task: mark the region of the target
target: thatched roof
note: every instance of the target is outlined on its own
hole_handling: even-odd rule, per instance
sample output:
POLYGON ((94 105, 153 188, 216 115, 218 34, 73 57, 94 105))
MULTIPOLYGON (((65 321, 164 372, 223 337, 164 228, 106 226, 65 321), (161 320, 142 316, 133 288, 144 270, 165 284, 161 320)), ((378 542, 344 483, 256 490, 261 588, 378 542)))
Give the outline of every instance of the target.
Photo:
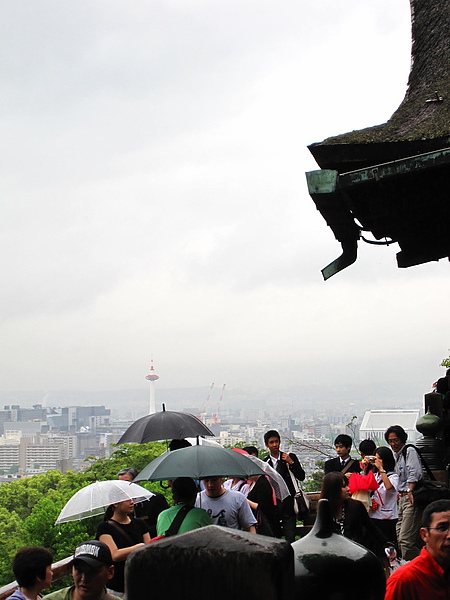
POLYGON ((405 98, 387 123, 331 137, 317 144, 312 144, 309 148, 321 167, 335 169, 340 172, 439 149, 450 146, 450 35, 450 0, 410 0, 412 19, 412 64, 405 98))

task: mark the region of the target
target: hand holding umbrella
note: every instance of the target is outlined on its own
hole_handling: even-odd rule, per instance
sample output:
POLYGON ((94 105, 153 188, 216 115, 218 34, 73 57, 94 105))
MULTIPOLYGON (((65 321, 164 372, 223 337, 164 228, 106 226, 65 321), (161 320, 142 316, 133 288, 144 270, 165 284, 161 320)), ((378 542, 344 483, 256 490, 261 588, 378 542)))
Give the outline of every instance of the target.
POLYGON ((132 499, 135 503, 144 501, 154 496, 153 493, 136 484, 125 481, 117 480, 109 480, 90 484, 76 492, 65 505, 57 519, 55 524, 84 519, 95 516, 102 515, 107 507, 116 503, 132 499))

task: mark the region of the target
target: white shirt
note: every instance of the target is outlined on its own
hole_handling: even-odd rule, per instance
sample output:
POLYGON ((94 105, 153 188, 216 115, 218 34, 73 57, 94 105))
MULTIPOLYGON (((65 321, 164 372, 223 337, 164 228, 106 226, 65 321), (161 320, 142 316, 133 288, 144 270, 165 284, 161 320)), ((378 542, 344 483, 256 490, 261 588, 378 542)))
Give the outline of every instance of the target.
POLYGON ((369 510, 369 514, 371 518, 384 520, 389 519, 398 519, 397 499, 399 482, 399 477, 397 473, 391 472, 386 474, 393 487, 387 490, 384 484, 380 473, 375 473, 375 478, 380 486, 373 494, 372 496, 379 505, 376 511, 369 510))
POLYGON ((220 496, 214 498, 207 496, 205 491, 198 493, 195 505, 196 507, 205 509, 210 516, 214 524, 235 529, 240 529, 247 530, 251 525, 256 525, 257 521, 252 512, 246 498, 242 493, 232 490, 227 490, 220 496))
POLYGON ((403 448, 397 453, 393 453, 396 459, 395 470, 399 477, 399 482, 398 491, 401 492, 408 491, 409 488, 408 483, 415 483, 423 478, 422 465, 417 451, 412 447, 408 447, 406 451, 406 461, 403 455, 403 448))

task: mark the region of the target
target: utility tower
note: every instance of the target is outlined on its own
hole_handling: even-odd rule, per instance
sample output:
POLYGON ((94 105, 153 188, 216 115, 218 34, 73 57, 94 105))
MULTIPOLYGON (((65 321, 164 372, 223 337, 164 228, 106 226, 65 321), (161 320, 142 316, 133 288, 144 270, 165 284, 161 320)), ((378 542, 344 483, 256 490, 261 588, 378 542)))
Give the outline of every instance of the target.
POLYGON ((159 379, 159 377, 156 373, 154 369, 153 362, 152 358, 150 372, 146 377, 146 381, 147 379, 150 383, 150 397, 149 410, 149 414, 153 414, 156 412, 155 405, 155 381, 159 379))

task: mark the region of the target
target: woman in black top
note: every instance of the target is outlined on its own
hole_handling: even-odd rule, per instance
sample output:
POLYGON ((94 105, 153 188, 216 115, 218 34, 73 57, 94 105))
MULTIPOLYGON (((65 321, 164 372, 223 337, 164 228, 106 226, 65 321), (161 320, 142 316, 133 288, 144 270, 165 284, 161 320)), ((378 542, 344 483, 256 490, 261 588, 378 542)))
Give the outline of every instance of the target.
POLYGON ((391 545, 383 534, 374 524, 362 502, 350 498, 348 487, 348 479, 340 472, 332 472, 324 476, 320 499, 328 499, 332 518, 335 524, 335 532, 340 533, 346 537, 362 545, 377 554, 377 549, 386 547, 391 545))
POLYGON ((136 519, 129 516, 133 514, 134 504, 133 500, 128 500, 109 506, 105 513, 104 521, 99 524, 97 530, 97 539, 105 543, 110 549, 115 568, 115 572, 114 576, 110 581, 110 590, 113 595, 118 596, 123 596, 124 592, 124 568, 125 562, 129 554, 136 549, 143 546, 150 541, 150 537, 146 523, 141 519, 136 519))

